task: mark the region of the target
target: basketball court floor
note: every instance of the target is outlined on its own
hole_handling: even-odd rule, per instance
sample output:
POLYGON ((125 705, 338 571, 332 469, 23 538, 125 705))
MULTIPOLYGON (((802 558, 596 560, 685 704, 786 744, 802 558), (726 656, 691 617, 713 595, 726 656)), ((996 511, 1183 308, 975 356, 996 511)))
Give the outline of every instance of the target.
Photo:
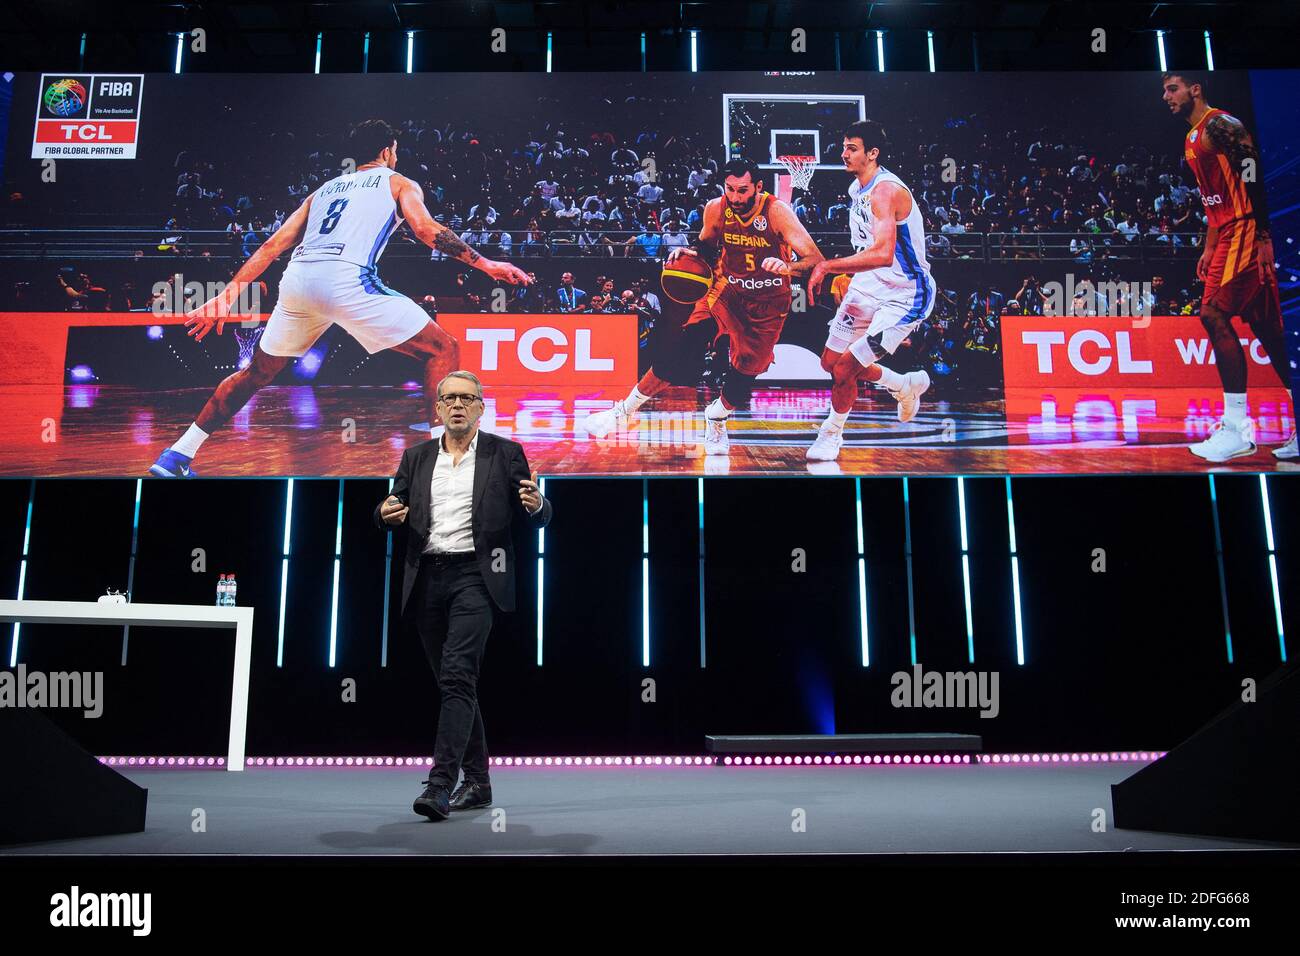
MULTIPOLYGON (((863 388, 848 424, 845 446, 837 462, 808 463, 804 455, 828 409, 827 388, 758 389, 749 410, 735 414, 729 425, 731 448, 728 456, 704 456, 702 408, 710 396, 689 388, 674 388, 659 396, 621 431, 597 441, 581 430, 580 421, 626 394, 623 389, 553 391, 489 386, 482 428, 523 443, 532 468, 544 476, 692 475, 1106 474, 1300 470, 1297 462, 1277 462, 1269 449, 1284 442, 1296 424, 1289 396, 1280 388, 1253 390, 1250 411, 1257 423, 1257 453, 1214 466, 1188 453, 1186 445, 1204 438, 1221 413, 1221 394, 1163 388, 1131 393, 1074 390, 990 393, 986 399, 953 401, 927 395, 919 415, 907 425, 896 421, 896 403, 885 393, 863 388)), ((422 389, 412 383, 400 386, 268 386, 203 446, 194 464, 198 475, 218 477, 301 476, 357 477, 392 476, 404 448, 429 437, 422 389)), ((0 387, 0 475, 139 476, 183 432, 211 393, 211 389, 144 390, 123 386, 0 387)))

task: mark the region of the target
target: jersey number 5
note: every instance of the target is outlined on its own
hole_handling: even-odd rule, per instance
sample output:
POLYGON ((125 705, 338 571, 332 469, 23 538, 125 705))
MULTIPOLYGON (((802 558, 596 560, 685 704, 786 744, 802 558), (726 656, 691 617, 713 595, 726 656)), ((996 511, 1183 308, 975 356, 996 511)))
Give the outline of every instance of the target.
POLYGON ((745 257, 746 267, 748 271, 756 271, 757 267, 755 261, 753 253, 744 253, 745 257))
POLYGON ((333 200, 327 210, 327 214, 322 220, 319 232, 323 235, 329 234, 337 225, 340 217, 345 208, 348 203, 348 199, 342 198, 333 200))

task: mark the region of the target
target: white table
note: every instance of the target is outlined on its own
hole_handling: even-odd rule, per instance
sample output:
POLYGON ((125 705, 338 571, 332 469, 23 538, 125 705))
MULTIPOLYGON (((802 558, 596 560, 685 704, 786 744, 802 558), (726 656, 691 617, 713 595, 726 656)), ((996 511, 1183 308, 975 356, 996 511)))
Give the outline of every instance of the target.
POLYGON ((244 770, 248 698, 254 608, 195 605, 147 604, 102 604, 95 602, 21 600, 0 600, 0 623, 41 623, 189 627, 232 629, 236 632, 228 749, 226 768, 229 772, 244 770))

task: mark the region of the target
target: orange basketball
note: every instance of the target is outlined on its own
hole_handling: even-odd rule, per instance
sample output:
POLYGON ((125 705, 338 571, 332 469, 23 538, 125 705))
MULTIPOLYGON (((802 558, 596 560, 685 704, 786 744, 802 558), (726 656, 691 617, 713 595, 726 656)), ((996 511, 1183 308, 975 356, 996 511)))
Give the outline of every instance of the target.
POLYGON ((680 255, 671 263, 665 263, 661 276, 661 285, 665 294, 676 303, 689 304, 696 302, 706 294, 712 284, 713 274, 709 265, 697 255, 680 255))

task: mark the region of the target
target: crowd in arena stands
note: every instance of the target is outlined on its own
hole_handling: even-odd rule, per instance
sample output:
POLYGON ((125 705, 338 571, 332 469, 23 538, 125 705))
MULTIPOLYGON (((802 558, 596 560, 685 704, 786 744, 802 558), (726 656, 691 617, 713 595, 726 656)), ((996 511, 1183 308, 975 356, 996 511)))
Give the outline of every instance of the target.
MULTIPOLYGON (((682 128, 691 121, 668 105, 634 95, 584 119, 549 123, 515 135, 491 132, 482 120, 471 126, 409 119, 400 125, 401 172, 420 182, 434 217, 492 255, 525 257, 543 254, 549 245, 571 245, 585 255, 661 257, 699 228, 705 202, 721 193, 718 161, 708 131, 664 133, 669 124, 682 128)), ((1141 146, 1072 141, 1069 132, 990 130, 977 115, 948 117, 939 129, 903 131, 911 139, 891 144, 883 163, 909 183, 926 222, 928 252, 937 259, 961 254, 963 234, 1073 234, 1068 252, 1079 264, 1091 262, 1099 246, 1147 241, 1171 249, 1197 244, 1206 224, 1194 181, 1176 151, 1159 158, 1141 146)), ((347 165, 340 145, 298 144, 286 132, 278 137, 292 168, 257 188, 245 183, 232 190, 216 178, 249 174, 244 168, 218 170, 198 152, 184 151, 176 157, 175 217, 188 228, 224 229, 244 256, 275 231, 303 199, 347 165)), ((848 221, 847 176, 823 169, 794 200, 795 211, 812 233, 845 233, 848 221)), ((1011 257, 1035 257, 1031 245, 1014 246, 1011 257)), ((838 144, 831 143, 821 161, 838 163, 838 144)))
MULTIPOLYGON (((662 315, 662 304, 657 288, 657 281, 648 276, 636 277, 621 288, 615 279, 601 274, 594 275, 590 282, 577 283, 572 272, 564 271, 557 282, 549 283, 530 270, 531 284, 504 288, 504 312, 524 313, 636 314, 647 330, 662 315)), ((494 288, 485 286, 474 273, 458 272, 451 293, 425 295, 422 300, 427 310, 434 314, 439 310, 453 312, 498 311, 493 299, 494 288)))
MULTIPOLYGON (((690 240, 701 224, 704 204, 721 193, 714 117, 671 97, 600 90, 583 103, 524 102, 503 106, 501 116, 446 120, 408 119, 400 123, 399 171, 420 183, 433 216, 483 253, 523 262, 561 253, 566 261, 545 264, 544 279, 529 289, 509 289, 510 309, 658 314, 654 263, 690 240), (628 289, 597 280, 598 260, 647 259, 646 279, 628 289), (581 273, 577 284, 556 283, 553 276, 565 267, 581 273)), ((919 121, 914 128, 894 130, 883 162, 910 186, 925 218, 928 254, 936 260, 971 257, 964 234, 1001 235, 996 254, 1007 260, 1039 259, 1041 236, 1061 233, 1051 256, 1090 276, 1068 308, 1105 313, 1111 304, 1089 300, 1088 283, 1101 284, 1134 243, 1184 251, 1194 260, 1205 221, 1195 184, 1176 147, 1158 156, 1129 140, 1090 137, 1070 126, 1008 130, 974 113, 919 121)), ((348 166, 347 141, 335 131, 306 134, 266 130, 266 154, 276 161, 252 165, 216 148, 188 148, 175 156, 175 193, 155 251, 192 256, 244 259, 276 231, 307 195, 348 166), (196 229, 225 233, 225 245, 198 236, 196 229)), ((814 236, 846 242, 848 175, 820 169, 809 190, 796 192, 794 209, 814 236)), ((953 311, 965 323, 974 311, 989 316, 1043 310, 1044 296, 1027 263, 1024 287, 999 290, 977 308, 964 293, 953 311)), ((444 278, 429 295, 490 309, 476 280, 442 267, 444 278)), ((80 274, 66 277, 68 308, 97 308, 104 296, 80 274)), ((1169 288, 1154 311, 1193 312, 1199 303, 1189 290, 1169 288)), ((389 245, 419 255, 409 230, 400 230, 389 245)), ((822 163, 838 162, 838 141, 830 136, 822 163)))

